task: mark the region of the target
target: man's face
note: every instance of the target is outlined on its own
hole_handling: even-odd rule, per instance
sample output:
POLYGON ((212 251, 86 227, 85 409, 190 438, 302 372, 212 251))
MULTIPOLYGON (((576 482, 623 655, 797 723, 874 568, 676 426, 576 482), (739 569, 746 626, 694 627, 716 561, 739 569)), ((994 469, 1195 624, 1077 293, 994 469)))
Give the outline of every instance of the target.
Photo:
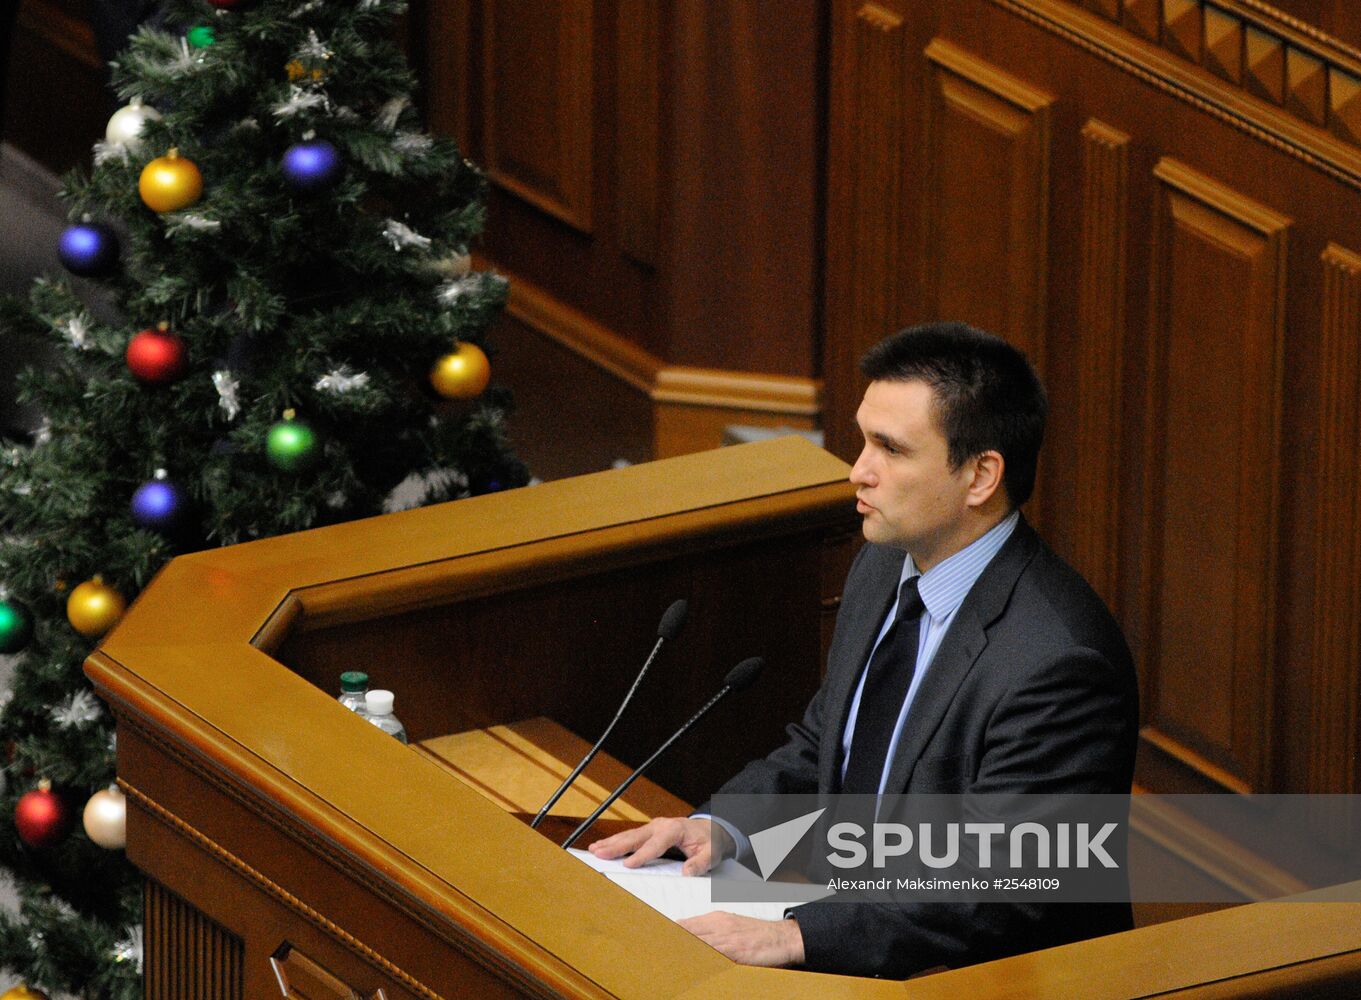
POLYGON ((866 443, 850 474, 850 481, 857 487, 858 511, 863 517, 863 532, 867 540, 907 550, 923 571, 959 549, 967 535, 968 494, 973 477, 973 464, 966 461, 958 470, 950 470, 947 442, 933 416, 933 390, 923 381, 871 381, 855 417, 866 443))

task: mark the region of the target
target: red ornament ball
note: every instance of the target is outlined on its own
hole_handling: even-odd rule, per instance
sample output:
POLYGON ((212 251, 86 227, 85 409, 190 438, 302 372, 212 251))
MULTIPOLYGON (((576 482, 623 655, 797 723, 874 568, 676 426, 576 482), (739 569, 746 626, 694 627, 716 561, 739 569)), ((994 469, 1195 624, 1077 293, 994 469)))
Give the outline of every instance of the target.
POLYGON ((183 375, 187 366, 187 348, 183 339, 166 328, 143 330, 132 337, 127 346, 126 361, 129 369, 138 380, 149 385, 163 385, 174 381, 183 375))
POLYGON ((51 790, 50 783, 43 781, 37 789, 27 792, 18 800, 15 810, 15 823, 18 834, 25 844, 36 849, 55 847, 65 840, 72 827, 74 819, 72 811, 59 795, 51 790))

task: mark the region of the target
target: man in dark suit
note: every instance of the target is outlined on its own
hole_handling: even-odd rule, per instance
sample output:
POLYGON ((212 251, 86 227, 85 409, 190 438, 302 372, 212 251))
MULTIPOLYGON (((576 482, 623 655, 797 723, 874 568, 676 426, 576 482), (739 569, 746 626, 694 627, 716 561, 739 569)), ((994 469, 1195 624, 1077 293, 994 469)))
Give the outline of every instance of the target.
MULTIPOLYGON (((852 472, 866 541, 847 578, 823 685, 783 746, 745 767, 720 793, 1127 793, 1132 779, 1137 723, 1137 690, 1131 658, 1117 624, 1087 584, 1040 540, 1018 511, 1032 491, 1046 413, 1043 388, 1024 356, 1000 339, 959 323, 937 323, 902 331, 872 348, 860 366, 870 383, 856 416, 865 444, 852 472)), ((779 922, 712 912, 683 924, 735 961, 865 975, 903 976, 939 965, 957 966, 1128 928, 1129 905, 906 903, 898 905, 826 901, 801 906, 779 922)), ((699 874, 711 868, 713 821, 702 811, 691 817, 661 819, 591 845, 592 852, 636 866, 676 847, 686 855, 686 873, 699 874)))

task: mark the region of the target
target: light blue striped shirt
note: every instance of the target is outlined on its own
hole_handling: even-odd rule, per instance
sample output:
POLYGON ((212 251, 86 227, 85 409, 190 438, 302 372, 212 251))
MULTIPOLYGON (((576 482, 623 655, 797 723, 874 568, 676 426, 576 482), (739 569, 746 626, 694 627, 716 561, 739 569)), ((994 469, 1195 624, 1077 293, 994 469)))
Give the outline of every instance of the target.
MULTIPOLYGON (((878 794, 882 795, 891 762, 896 752, 911 705, 935 654, 965 597, 983 571, 1011 535, 1019 518, 1019 513, 1015 511, 973 542, 923 574, 919 574, 911 555, 906 556, 898 588, 910 578, 920 575, 919 592, 925 606, 920 629, 916 670, 897 719, 879 783, 878 794)), ((862 671, 854 694, 841 740, 842 750, 841 777, 844 779, 867 670, 862 671)), ((870 662, 896 617, 898 602, 896 598, 885 618, 866 663, 870 662)))

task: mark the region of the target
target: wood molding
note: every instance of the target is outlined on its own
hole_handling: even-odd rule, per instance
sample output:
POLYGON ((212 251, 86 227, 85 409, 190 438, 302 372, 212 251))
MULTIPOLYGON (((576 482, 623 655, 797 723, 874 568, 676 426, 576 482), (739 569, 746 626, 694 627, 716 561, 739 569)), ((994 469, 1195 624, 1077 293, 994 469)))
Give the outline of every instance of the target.
POLYGON ((1040 372, 1044 373, 1047 285, 1050 113, 1054 97, 945 40, 937 37, 924 49, 931 76, 927 115, 925 217, 922 257, 926 270, 923 286, 926 313, 965 320, 1003 336, 1025 352, 1040 372), (947 232, 948 221, 968 202, 972 206, 967 216, 975 224, 986 215, 992 216, 987 234, 972 229, 947 232), (994 162, 1001 155, 1004 180, 994 201, 984 187, 958 178, 999 174, 994 162))
POLYGON ((99 55, 92 28, 86 19, 75 17, 50 0, 24 0, 20 3, 17 19, 19 25, 49 45, 92 69, 103 72, 106 67, 99 55))
POLYGON ((522 279, 512 277, 506 312, 657 402, 815 416, 820 413, 820 381, 816 379, 666 364, 630 341, 522 279))
POLYGON ((810 378, 681 366, 661 366, 650 394, 655 401, 696 406, 709 406, 812 417, 819 415, 820 381, 810 378))
POLYGON ((502 98, 507 74, 524 72, 528 63, 503 67, 497 57, 497 44, 503 30, 510 36, 528 30, 523 22, 510 23, 504 0, 485 0, 483 11, 483 155, 489 176, 495 184, 585 234, 592 231, 593 145, 593 83, 592 4, 587 0, 561 0, 551 8, 556 14, 556 47, 542 55, 554 71, 548 96, 540 95, 554 113, 551 121, 528 124, 514 121, 513 126, 525 141, 536 141, 550 148, 537 149, 531 158, 518 158, 508 151, 499 130, 505 124, 503 113, 511 108, 523 112, 523 108, 502 98))
POLYGON ((1166 156, 1153 168, 1158 190, 1154 223, 1146 417, 1144 590, 1148 639, 1142 662, 1148 708, 1144 739, 1225 786, 1240 793, 1272 790, 1277 578, 1286 235, 1292 220, 1166 156), (1218 482, 1227 503, 1206 504, 1202 482, 1218 482))
MULTIPOLYGON (((1338 107, 1326 107, 1323 97, 1339 80, 1346 91, 1350 80, 1361 80, 1361 63, 1334 45, 1325 46, 1271 18, 1257 17, 1249 24, 1249 10, 1242 9, 1245 59, 1242 86, 1230 82, 1213 66, 1200 66, 1159 45, 1156 24, 1149 35, 1142 20, 1131 15, 1160 9, 1157 0, 1126 0, 1122 25, 1067 0, 989 0, 994 3, 1222 121, 1356 189, 1361 189, 1361 101, 1350 100, 1338 107)), ((1217 63, 1225 49, 1221 44, 1208 57, 1217 63)), ((1232 6, 1226 1, 1215 6, 1226 11, 1232 6)))
POLYGON ((1078 295, 1077 393, 1075 493, 1076 522, 1075 553, 1078 566, 1109 607, 1116 609, 1119 577, 1118 530, 1121 511, 1119 482, 1121 425, 1124 407, 1122 376, 1127 287, 1128 171, 1130 137, 1097 119, 1090 119, 1081 130, 1083 201, 1080 238, 1081 254, 1078 295))
POLYGON ((1146 838, 1198 871, 1242 896, 1246 901, 1267 901, 1308 891, 1310 886, 1242 845, 1209 828, 1177 807, 1166 797, 1143 795, 1138 788, 1130 800, 1130 832, 1146 838))
POLYGON ((1319 449, 1315 488, 1311 491, 1317 501, 1314 556, 1315 573, 1312 654, 1309 659, 1311 702, 1309 789, 1315 792, 1356 793, 1358 781, 1356 736, 1359 718, 1356 672, 1357 649, 1361 647, 1361 498, 1361 481, 1356 462, 1361 449, 1361 365, 1357 347, 1361 340, 1361 255, 1331 242, 1321 255, 1323 276, 1322 321, 1319 350, 1322 375, 1318 413, 1319 449))
POLYGON ((1292 16, 1275 5, 1264 0, 1215 0, 1219 5, 1246 13, 1250 16, 1260 17, 1271 23, 1293 31, 1304 37, 1361 61, 1361 50, 1314 25, 1292 16))
MULTIPOLYGON (((506 312, 527 326, 546 336, 632 388, 650 396, 662 365, 653 355, 582 312, 564 303, 524 278, 507 273, 510 284, 506 312)), ((485 262, 475 259, 476 266, 482 267, 485 262)))

